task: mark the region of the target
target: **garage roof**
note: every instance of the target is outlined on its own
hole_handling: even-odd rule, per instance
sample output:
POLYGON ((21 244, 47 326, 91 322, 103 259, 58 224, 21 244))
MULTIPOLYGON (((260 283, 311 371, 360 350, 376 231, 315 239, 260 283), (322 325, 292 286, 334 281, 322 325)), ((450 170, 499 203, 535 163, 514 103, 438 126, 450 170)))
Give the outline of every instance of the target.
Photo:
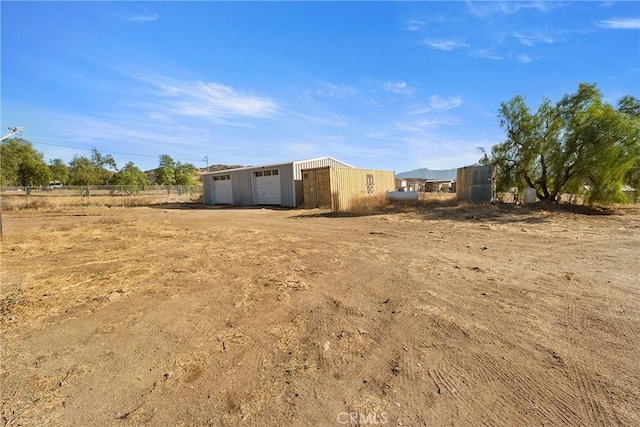
POLYGON ((287 164, 292 164, 306 162, 311 162, 319 160, 327 159, 331 159, 337 162, 342 164, 346 167, 350 167, 353 168, 353 166, 329 156, 321 157, 315 158, 298 160, 292 161, 288 161, 273 163, 263 165, 249 166, 244 167, 240 168, 229 169, 203 173, 202 175, 217 174, 233 172, 243 170, 259 169, 273 167, 280 165, 287 164))

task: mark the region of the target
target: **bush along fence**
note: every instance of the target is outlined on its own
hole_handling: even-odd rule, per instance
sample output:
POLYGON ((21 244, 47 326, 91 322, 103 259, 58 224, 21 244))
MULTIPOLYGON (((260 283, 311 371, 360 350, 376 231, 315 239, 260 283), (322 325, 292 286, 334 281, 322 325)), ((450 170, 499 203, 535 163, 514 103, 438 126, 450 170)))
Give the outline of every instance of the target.
POLYGON ((95 206, 118 207, 143 206, 170 203, 195 203, 202 202, 203 189, 201 185, 193 186, 137 186, 115 185, 113 186, 57 186, 35 187, 5 187, 0 189, 1 203, 1 209, 4 211, 30 209, 60 209, 76 207, 95 206))

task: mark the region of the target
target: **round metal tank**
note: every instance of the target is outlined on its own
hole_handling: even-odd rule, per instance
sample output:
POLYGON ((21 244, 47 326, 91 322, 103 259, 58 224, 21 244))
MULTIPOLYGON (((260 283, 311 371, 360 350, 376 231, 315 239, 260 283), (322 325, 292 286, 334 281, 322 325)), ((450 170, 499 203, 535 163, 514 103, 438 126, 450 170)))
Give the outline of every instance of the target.
POLYGON ((412 191, 388 191, 386 194, 388 199, 394 201, 419 200, 418 199, 419 197, 418 192, 412 191))
POLYGON ((523 202, 526 204, 536 203, 537 199, 536 189, 532 188, 525 188, 524 191, 523 198, 523 202))

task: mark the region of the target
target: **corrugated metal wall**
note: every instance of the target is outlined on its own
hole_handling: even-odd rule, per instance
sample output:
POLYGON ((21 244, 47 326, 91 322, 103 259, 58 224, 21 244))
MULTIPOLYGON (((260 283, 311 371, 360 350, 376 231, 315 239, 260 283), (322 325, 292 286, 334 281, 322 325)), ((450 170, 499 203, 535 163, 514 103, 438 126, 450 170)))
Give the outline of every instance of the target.
POLYGON ((364 169, 344 168, 339 168, 330 168, 331 176, 332 200, 332 210, 337 211, 345 211, 350 209, 353 200, 357 198, 371 196, 384 193, 395 190, 395 175, 394 171, 369 170, 364 169))
POLYGON ((332 201, 331 180, 330 167, 323 167, 325 168, 306 169, 302 171, 302 178, 304 201, 304 209, 323 208, 332 208, 332 201))
POLYGON ((252 171, 242 169, 244 170, 237 170, 229 173, 231 177, 233 196, 233 205, 253 205, 254 201, 252 181, 252 171))
POLYGON ((239 169, 219 171, 209 174, 203 176, 203 182, 205 194, 205 204, 209 204, 213 203, 211 192, 212 192, 212 185, 211 181, 213 176, 227 174, 231 176, 233 196, 233 204, 241 206, 244 205, 255 205, 254 190, 254 172, 266 169, 279 169, 281 190, 282 206, 287 206, 294 207, 296 198, 294 191, 292 163, 285 163, 239 169))
POLYGON ((321 158, 299 161, 293 163, 293 174, 294 182, 295 204, 291 206, 302 206, 304 201, 304 192, 302 182, 302 175, 301 171, 304 169, 311 169, 331 166, 329 167, 354 168, 350 165, 329 157, 321 158))
POLYGON ((328 167, 324 168, 304 169, 303 174, 310 182, 304 183, 305 208, 330 207, 334 211, 348 211, 354 199, 382 194, 395 190, 395 173, 391 171, 372 170, 338 167, 328 167))
POLYGON ((266 169, 279 169, 281 192, 281 202, 282 206, 292 207, 301 206, 303 202, 303 194, 301 170, 320 167, 333 166, 344 168, 353 168, 349 165, 329 157, 321 158, 246 168, 217 171, 203 175, 203 188, 205 193, 204 198, 205 204, 211 204, 215 202, 212 199, 212 177, 215 175, 221 175, 226 174, 231 175, 233 198, 234 205, 254 205, 254 181, 253 172, 266 169))
POLYGON ((495 183, 493 170, 492 166, 469 166, 457 169, 456 192, 456 198, 461 201, 482 202, 491 202, 495 189, 495 183))
POLYGON ((212 175, 204 175, 202 176, 203 188, 204 204, 211 204, 213 203, 212 196, 212 179, 213 181, 212 175))

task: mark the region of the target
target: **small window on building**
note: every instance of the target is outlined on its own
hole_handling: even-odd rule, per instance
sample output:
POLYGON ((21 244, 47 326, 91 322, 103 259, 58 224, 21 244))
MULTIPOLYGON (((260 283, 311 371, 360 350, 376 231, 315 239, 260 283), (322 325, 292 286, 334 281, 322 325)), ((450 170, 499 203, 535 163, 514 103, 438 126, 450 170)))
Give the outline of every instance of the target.
POLYGON ((271 171, 272 172, 271 170, 266 170, 263 172, 263 176, 270 176, 272 175, 271 171))
POLYGON ((279 174, 279 170, 275 169, 277 170, 272 170, 272 175, 274 176, 279 174))
POLYGON ((220 177, 218 176, 214 176, 213 179, 215 181, 219 181, 220 179, 220 177))
POLYGON ((263 172, 261 171, 257 171, 259 172, 255 172, 255 176, 258 177, 259 177, 263 176, 263 172))

